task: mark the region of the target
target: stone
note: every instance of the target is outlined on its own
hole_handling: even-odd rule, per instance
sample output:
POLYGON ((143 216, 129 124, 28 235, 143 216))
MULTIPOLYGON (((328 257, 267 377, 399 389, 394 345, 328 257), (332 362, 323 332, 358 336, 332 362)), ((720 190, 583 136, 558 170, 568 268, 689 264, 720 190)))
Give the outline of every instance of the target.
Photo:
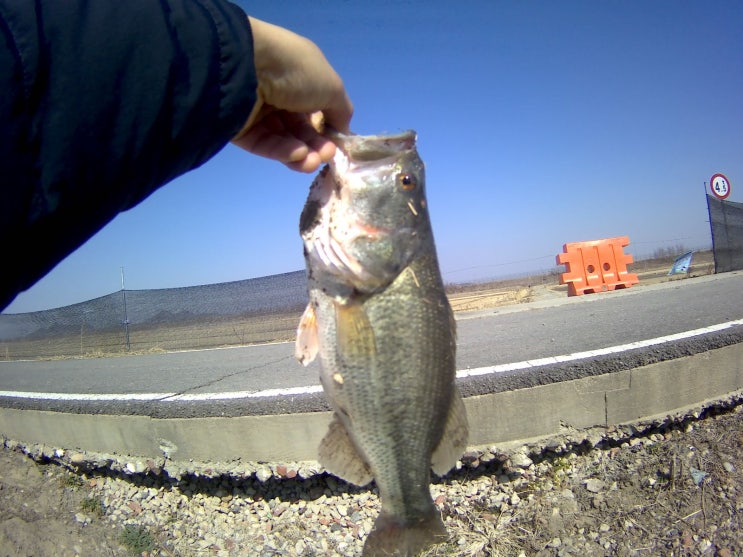
POLYGON ((266 466, 261 466, 256 470, 255 475, 259 481, 264 482, 268 481, 273 475, 270 469, 266 466))
POLYGON ((525 451, 517 451, 511 455, 510 460, 512 466, 519 468, 526 468, 530 467, 533 463, 532 459, 527 455, 525 451))
POLYGON ((605 484, 602 480, 595 478, 590 478, 586 480, 585 479, 584 484, 587 490, 592 493, 597 493, 604 489, 605 484))

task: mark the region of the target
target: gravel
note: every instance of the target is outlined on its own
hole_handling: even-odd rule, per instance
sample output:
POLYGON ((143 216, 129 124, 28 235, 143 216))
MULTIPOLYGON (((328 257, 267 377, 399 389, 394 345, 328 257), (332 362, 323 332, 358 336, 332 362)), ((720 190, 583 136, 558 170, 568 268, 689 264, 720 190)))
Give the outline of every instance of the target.
MULTIPOLYGON (((526 444, 486 448, 464 454, 455 471, 433 481, 431 491, 452 539, 432 551, 431 555, 520 556, 621 555, 739 555, 743 550, 738 528, 743 508, 741 474, 743 466, 741 397, 732 397, 714 405, 640 424, 576 431, 526 444)), ((357 488, 323 472, 317 462, 285 463, 175 463, 164 457, 162 462, 71 452, 58 448, 26 445, 5 438, 5 450, 22 451, 39 463, 52 463, 64 478, 64 489, 81 489, 85 495, 70 516, 81 533, 101 525, 122 534, 107 542, 110 555, 217 556, 358 556, 380 508, 375 487, 357 488)), ((15 553, 9 550, 1 555, 25 555, 22 544, 15 553)), ((72 543, 69 555, 84 555, 72 543)))

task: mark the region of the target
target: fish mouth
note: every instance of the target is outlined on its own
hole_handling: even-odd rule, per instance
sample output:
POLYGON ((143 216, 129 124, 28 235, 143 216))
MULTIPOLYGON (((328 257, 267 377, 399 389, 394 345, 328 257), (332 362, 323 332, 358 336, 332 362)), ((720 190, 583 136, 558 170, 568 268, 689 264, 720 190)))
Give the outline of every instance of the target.
MULTIPOLYGON (((305 243, 306 255, 315 260, 328 274, 344 279, 352 284, 360 291, 365 291, 370 283, 375 289, 381 279, 364 266, 360 260, 349 251, 348 246, 359 238, 373 239, 389 234, 389 230, 367 224, 356 212, 347 207, 348 214, 344 217, 333 214, 343 195, 343 185, 326 172, 313 183, 307 203, 300 219, 300 231, 305 243)), ((331 165, 337 167, 339 162, 350 167, 347 157, 342 153, 336 153, 336 159, 331 165)))
POLYGON ((368 268, 351 247, 357 240, 374 241, 393 235, 394 231, 367 223, 351 202, 352 193, 356 187, 364 185, 366 175, 389 174, 399 161, 415 151, 417 135, 415 131, 409 130, 396 134, 385 134, 366 136, 341 133, 326 127, 323 134, 336 144, 337 150, 326 171, 313 186, 309 200, 314 203, 306 218, 301 219, 300 229, 306 242, 307 254, 316 260, 327 273, 341 279, 350 284, 360 293, 372 292, 389 283, 391 279, 389 271, 368 268), (336 202, 344 207, 343 217, 332 215, 336 202))
POLYGON ((416 145, 417 133, 411 129, 397 134, 388 135, 384 134, 367 136, 352 134, 343 134, 334 130, 326 129, 326 136, 333 141, 349 162, 360 163, 377 162, 392 157, 398 156, 402 153, 414 149, 416 145))
POLYGON ((364 267, 360 260, 349 253, 345 248, 335 237, 332 231, 328 230, 324 241, 315 243, 313 252, 323 263, 327 271, 352 283, 356 289, 362 292, 367 290, 376 288, 382 279, 364 267))

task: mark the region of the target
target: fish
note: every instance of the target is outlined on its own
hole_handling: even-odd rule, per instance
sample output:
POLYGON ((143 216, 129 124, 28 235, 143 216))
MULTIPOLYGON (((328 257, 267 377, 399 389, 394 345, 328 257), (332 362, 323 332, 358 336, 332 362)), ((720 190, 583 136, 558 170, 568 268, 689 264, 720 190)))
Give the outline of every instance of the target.
POLYGON ((315 176, 299 221, 306 266, 309 302, 297 329, 295 356, 305 366, 320 356, 320 382, 333 410, 329 428, 319 447, 319 462, 330 473, 361 487, 375 480, 382 509, 364 543, 363 557, 414 555, 448 538, 446 528, 430 494, 431 470, 442 477, 456 464, 466 448, 468 433, 466 410, 456 384, 456 325, 441 276, 425 192, 425 166, 417 151, 417 133, 411 130, 396 134, 358 135, 333 132, 329 135, 337 147, 335 157, 315 176))

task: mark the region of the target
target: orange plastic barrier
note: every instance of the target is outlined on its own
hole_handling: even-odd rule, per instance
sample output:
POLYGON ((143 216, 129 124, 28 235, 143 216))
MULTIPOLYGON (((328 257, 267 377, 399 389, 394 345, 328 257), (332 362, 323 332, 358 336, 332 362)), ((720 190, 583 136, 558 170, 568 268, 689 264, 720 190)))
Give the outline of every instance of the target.
POLYGON ((560 284, 568 284, 568 296, 573 296, 618 289, 627 288, 639 282, 637 275, 627 271, 627 265, 633 262, 632 255, 623 253, 623 248, 630 244, 627 236, 584 242, 568 243, 563 246, 564 253, 558 254, 556 258, 558 264, 566 265, 566 271, 560 275, 560 284))

